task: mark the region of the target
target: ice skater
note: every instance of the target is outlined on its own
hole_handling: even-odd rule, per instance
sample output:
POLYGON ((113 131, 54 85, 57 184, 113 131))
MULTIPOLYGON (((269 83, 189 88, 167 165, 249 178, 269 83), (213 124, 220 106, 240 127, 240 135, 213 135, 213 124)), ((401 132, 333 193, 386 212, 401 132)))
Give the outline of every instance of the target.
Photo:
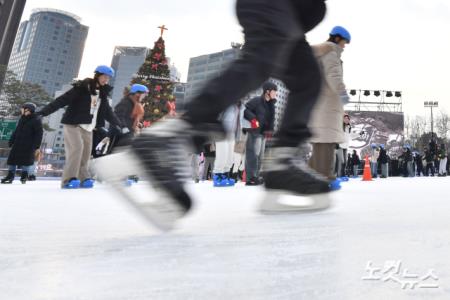
MULTIPOLYGON (((315 170, 332 181, 336 180, 335 168, 336 150, 340 144, 347 142, 344 131, 346 123, 343 128, 344 105, 350 100, 344 83, 341 56, 347 44, 351 42, 351 36, 348 30, 340 26, 336 26, 330 32, 328 41, 313 47, 322 71, 323 83, 321 93, 318 101, 312 112, 312 116, 310 124, 313 135, 311 142, 313 146, 313 151, 309 164, 315 170)), ((344 160, 342 156, 339 166, 337 176, 342 177, 341 171, 344 160)), ((341 156, 347 155, 341 152, 341 156)), ((336 186, 337 188, 339 183, 337 180, 336 186)))
POLYGON ((95 128, 105 127, 105 121, 110 122, 112 126, 117 126, 124 135, 129 131, 127 127, 123 128, 121 123, 114 113, 108 101, 108 95, 112 89, 108 84, 109 80, 114 76, 114 70, 110 67, 101 65, 96 68, 94 77, 75 82, 70 90, 56 99, 41 110, 38 114, 43 116, 47 116, 62 108, 67 107, 61 121, 64 126, 64 135, 66 159, 61 183, 61 187, 65 189, 86 188, 92 188, 94 185, 94 180, 89 170, 89 163, 92 150, 93 136, 93 132, 95 128))
POLYGON ((14 180, 17 167, 18 165, 21 169, 21 175, 20 180, 23 185, 28 180, 29 170, 34 164, 37 154, 39 153, 43 135, 42 120, 35 115, 36 105, 33 103, 29 102, 22 105, 21 110, 21 117, 18 122, 17 127, 13 133, 9 141, 9 146, 12 147, 7 160, 8 168, 8 175, 1 180, 1 184, 11 184, 14 180))
POLYGON ((185 177, 182 171, 186 163, 187 148, 200 149, 202 144, 193 141, 212 138, 216 140, 225 138, 225 131, 219 119, 220 114, 251 91, 257 88, 270 77, 280 78, 291 92, 279 130, 272 141, 271 156, 267 156, 263 162, 266 196, 261 203, 260 211, 268 213, 276 213, 288 211, 307 211, 327 208, 330 204, 329 192, 331 191, 329 181, 314 172, 304 164, 298 164, 294 161, 299 145, 312 136, 307 125, 321 89, 321 77, 320 70, 311 48, 305 38, 305 34, 321 22, 325 15, 326 7, 324 0, 238 0, 236 5, 238 19, 244 30, 245 42, 241 57, 231 64, 229 68, 217 78, 212 80, 190 104, 185 115, 178 119, 170 119, 160 122, 142 133, 134 142, 129 150, 102 158, 97 166, 104 180, 111 182, 113 187, 131 204, 160 229, 171 229, 176 221, 190 210, 192 203, 191 197, 185 188, 185 177), (124 188, 121 182, 122 175, 136 172, 145 173, 149 181, 149 190, 157 191, 160 197, 153 197, 155 201, 148 203, 148 197, 141 197, 124 188), (279 200, 278 195, 289 196, 295 203, 282 204, 279 200), (311 196, 312 203, 308 204, 298 201, 299 196, 311 196), (144 205, 141 200, 147 201, 144 205))

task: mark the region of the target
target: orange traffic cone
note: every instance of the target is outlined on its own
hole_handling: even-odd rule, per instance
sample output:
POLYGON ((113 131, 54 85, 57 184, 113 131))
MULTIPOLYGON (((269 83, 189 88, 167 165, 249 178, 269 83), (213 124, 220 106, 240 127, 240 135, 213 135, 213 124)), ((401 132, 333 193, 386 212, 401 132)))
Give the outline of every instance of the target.
POLYGON ((365 163, 363 175, 363 181, 372 181, 371 169, 369 159, 367 155, 366 155, 365 159, 365 163))

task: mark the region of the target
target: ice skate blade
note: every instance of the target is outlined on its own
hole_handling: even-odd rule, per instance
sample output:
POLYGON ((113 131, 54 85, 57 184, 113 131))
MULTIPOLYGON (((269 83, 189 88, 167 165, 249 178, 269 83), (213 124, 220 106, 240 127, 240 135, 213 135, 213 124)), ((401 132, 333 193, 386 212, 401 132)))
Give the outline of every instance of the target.
POLYGON ((327 209, 331 206, 331 197, 330 193, 326 193, 311 195, 298 195, 290 193, 286 193, 275 191, 266 191, 266 195, 261 204, 259 209, 262 214, 272 214, 305 213, 319 211, 327 209))
POLYGON ((162 231, 168 231, 173 229, 176 221, 182 217, 186 212, 182 208, 171 201, 171 197, 161 189, 154 188, 149 181, 144 181, 135 187, 124 186, 123 179, 132 174, 140 174, 140 164, 138 160, 133 154, 127 153, 119 153, 97 159, 94 165, 94 169, 97 174, 104 182, 109 183, 114 190, 120 194, 121 198, 129 205, 134 208, 136 212, 148 222, 162 231))

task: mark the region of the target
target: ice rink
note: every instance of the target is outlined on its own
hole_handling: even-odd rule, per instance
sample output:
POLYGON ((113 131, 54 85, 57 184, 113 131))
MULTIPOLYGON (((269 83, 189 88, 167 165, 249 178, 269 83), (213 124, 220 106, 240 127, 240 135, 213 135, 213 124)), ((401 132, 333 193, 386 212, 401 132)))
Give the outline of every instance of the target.
MULTIPOLYGON (((0 299, 86 300, 97 299, 113 300, 124 299, 322 299, 384 299, 450 299, 450 178, 394 178, 383 181, 367 182, 356 180, 345 183, 342 191, 334 193, 335 207, 323 212, 308 214, 265 216, 256 211, 263 190, 258 188, 241 186, 229 189, 214 189, 211 182, 191 186, 198 198, 194 211, 178 225, 178 229, 168 234, 162 234, 146 224, 127 206, 114 196, 105 185, 98 185, 94 190, 60 190, 58 181, 29 182, 24 187, 16 180, 13 185, 0 185, 0 299)), ((139 192, 139 184, 131 188, 139 192)))

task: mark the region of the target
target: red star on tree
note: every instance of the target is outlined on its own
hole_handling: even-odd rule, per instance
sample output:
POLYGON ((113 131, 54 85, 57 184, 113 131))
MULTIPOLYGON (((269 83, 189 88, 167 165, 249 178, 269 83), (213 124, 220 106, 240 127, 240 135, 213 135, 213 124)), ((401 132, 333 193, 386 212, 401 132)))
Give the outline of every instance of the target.
POLYGON ((158 68, 158 64, 152 64, 152 68, 153 70, 157 70, 158 68))
POLYGON ((159 92, 162 90, 162 86, 161 85, 157 85, 155 88, 156 91, 159 92))

